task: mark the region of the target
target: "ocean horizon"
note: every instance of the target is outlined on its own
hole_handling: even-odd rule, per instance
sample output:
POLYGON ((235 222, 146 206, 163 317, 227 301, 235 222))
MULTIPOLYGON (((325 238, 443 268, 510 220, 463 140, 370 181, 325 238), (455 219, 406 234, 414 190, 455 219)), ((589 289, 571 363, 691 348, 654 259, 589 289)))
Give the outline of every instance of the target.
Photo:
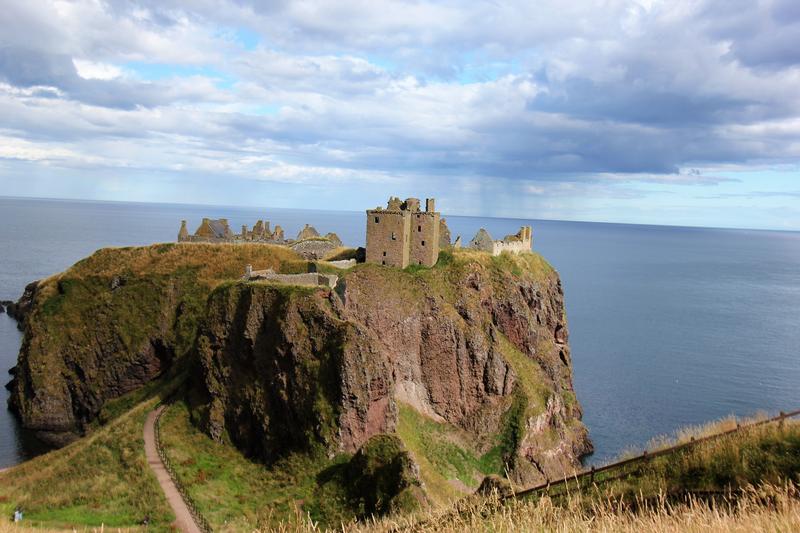
MULTIPOLYGON (((586 460, 592 464, 605 463, 631 448, 645 446, 649 440, 687 426, 730 415, 749 416, 763 410, 772 413, 799 407, 797 352, 800 342, 800 232, 789 230, 744 229, 459 216, 445 215, 454 238, 460 234, 465 244, 483 226, 496 238, 516 232, 523 223, 533 225, 534 250, 544 256, 560 273, 565 294, 574 369, 574 384, 596 452, 586 460)), ((181 219, 186 219, 192 232, 203 217, 228 218, 233 229, 261 218, 282 226, 291 238, 308 222, 322 233, 335 232, 348 246, 364 246, 364 211, 331 211, 180 204, 0 197, 0 300, 17 300, 28 282, 56 274, 100 248, 176 241, 181 219)), ((0 468, 13 465, 41 451, 5 408, 0 409, 0 468)), ((0 314, 0 366, 4 372, 15 364, 21 336, 11 319, 0 314)), ((8 394, 3 388, 0 400, 4 405, 8 394)))
MULTIPOLYGON (((99 204, 112 204, 196 208, 209 207, 216 210, 221 209, 241 210, 310 211, 324 213, 356 213, 361 214, 371 207, 365 206, 364 210, 337 210, 329 209, 277 207, 271 206, 190 203, 142 201, 107 200, 76 198, 63 198, 7 196, 0 195, 0 200, 56 202, 99 204)), ((463 214, 449 215, 443 214, 443 218, 452 217, 507 220, 556 222, 650 227, 659 228, 695 229, 774 232, 789 233, 800 233, 800 229, 772 228, 765 228, 742 226, 725 226, 701 225, 638 223, 580 219, 536 218, 527 218, 515 216, 509 216, 467 215, 463 214)))

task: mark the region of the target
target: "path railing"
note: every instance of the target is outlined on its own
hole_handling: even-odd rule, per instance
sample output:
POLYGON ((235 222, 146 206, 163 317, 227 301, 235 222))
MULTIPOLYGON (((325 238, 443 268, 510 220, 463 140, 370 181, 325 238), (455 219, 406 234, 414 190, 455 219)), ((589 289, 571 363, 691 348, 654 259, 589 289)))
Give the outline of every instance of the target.
POLYGON ((657 457, 678 451, 692 448, 702 443, 722 438, 741 431, 768 424, 777 423, 782 424, 787 419, 800 416, 800 409, 787 413, 781 412, 778 416, 747 424, 737 424, 735 428, 711 435, 699 438, 692 437, 689 441, 652 452, 644 451, 641 455, 606 465, 599 468, 592 466, 590 469, 559 480, 550 481, 506 496, 500 499, 520 498, 538 494, 549 494, 552 489, 564 487, 568 489, 570 483, 575 483, 575 488, 580 489, 582 481, 589 480, 589 486, 601 484, 627 477, 635 472, 625 471, 625 467, 635 464, 642 465, 657 457), (624 470, 620 474, 604 475, 616 469, 624 470))
POLYGON ((160 421, 161 415, 168 409, 168 404, 160 402, 159 407, 164 407, 157 414, 154 421, 154 433, 156 449, 159 456, 166 469, 192 515, 198 527, 205 533, 212 533, 213 531, 210 524, 202 514, 191 496, 179 477, 170 459, 162 446, 160 435, 160 421))

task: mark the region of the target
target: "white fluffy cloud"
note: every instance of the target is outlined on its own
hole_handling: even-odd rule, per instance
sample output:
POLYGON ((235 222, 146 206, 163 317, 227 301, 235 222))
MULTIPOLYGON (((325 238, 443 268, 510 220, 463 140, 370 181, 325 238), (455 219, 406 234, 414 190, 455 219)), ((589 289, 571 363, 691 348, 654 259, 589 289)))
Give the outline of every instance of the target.
POLYGON ((0 13, 0 126, 5 135, 0 157, 49 167, 150 169, 155 172, 290 183, 412 181, 420 184, 498 180, 525 195, 563 197, 572 194, 633 196, 628 184, 711 185, 725 182, 719 171, 798 165, 800 156, 800 11, 795 0, 622 0, 521 2, 299 1, 295 2, 138 0, 4 1, 0 13))

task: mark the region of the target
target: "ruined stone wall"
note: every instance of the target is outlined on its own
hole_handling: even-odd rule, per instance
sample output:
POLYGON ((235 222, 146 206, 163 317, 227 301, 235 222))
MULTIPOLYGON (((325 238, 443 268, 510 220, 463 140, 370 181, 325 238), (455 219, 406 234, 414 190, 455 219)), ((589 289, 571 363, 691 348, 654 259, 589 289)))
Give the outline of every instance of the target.
POLYGON ((489 233, 484 228, 480 228, 479 230, 470 242, 469 247, 473 249, 484 251, 494 254, 494 241, 489 233))
POLYGON ((430 267, 434 266, 438 260, 439 246, 440 214, 435 212, 417 212, 412 214, 411 221, 411 237, 410 264, 422 265, 430 267))
POLYGON ((288 246, 306 260, 321 260, 338 247, 338 246, 333 242, 324 238, 313 238, 295 242, 288 246))
POLYGON ((509 242, 501 241, 496 241, 492 251, 493 255, 498 255, 503 252, 516 253, 530 252, 531 250, 530 241, 513 241, 509 242))
POLYGON ((254 281, 261 280, 302 286, 315 287, 320 286, 334 288, 338 280, 338 276, 331 274, 312 273, 294 274, 280 274, 269 270, 265 271, 252 271, 245 276, 254 281))
POLYGON ((409 265, 410 251, 410 241, 411 217, 407 211, 367 210, 366 261, 384 265, 404 268, 409 265))
POLYGON ((477 233, 470 243, 470 248, 488 252, 496 256, 503 252, 516 253, 522 253, 531 251, 532 243, 532 228, 529 226, 522 226, 516 235, 507 235, 503 240, 493 240, 489 233, 485 229, 481 228, 477 233))

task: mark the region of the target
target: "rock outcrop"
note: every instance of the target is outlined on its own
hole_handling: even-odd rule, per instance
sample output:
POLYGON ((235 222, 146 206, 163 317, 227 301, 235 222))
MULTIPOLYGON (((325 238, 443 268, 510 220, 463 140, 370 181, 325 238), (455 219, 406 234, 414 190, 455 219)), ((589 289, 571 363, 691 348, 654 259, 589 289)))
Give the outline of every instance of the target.
POLYGON ((26 286, 22 295, 17 302, 1 302, 5 305, 7 314, 17 321, 17 325, 20 330, 24 330, 24 326, 26 318, 30 312, 33 305, 33 301, 40 282, 38 280, 30 283, 26 286))
POLYGON ((397 431, 399 404, 406 404, 433 420, 464 430, 487 449, 503 439, 505 458, 517 482, 528 483, 560 477, 577 467, 580 456, 592 450, 573 391, 562 292, 558 275, 533 253, 526 257, 467 260, 415 273, 366 264, 343 274, 335 290, 290 289, 251 282, 227 286, 212 295, 197 345, 201 368, 196 378, 200 400, 197 412, 201 425, 214 439, 231 441, 240 449, 267 462, 296 451, 319 447, 332 452, 356 452, 369 438, 397 431))

